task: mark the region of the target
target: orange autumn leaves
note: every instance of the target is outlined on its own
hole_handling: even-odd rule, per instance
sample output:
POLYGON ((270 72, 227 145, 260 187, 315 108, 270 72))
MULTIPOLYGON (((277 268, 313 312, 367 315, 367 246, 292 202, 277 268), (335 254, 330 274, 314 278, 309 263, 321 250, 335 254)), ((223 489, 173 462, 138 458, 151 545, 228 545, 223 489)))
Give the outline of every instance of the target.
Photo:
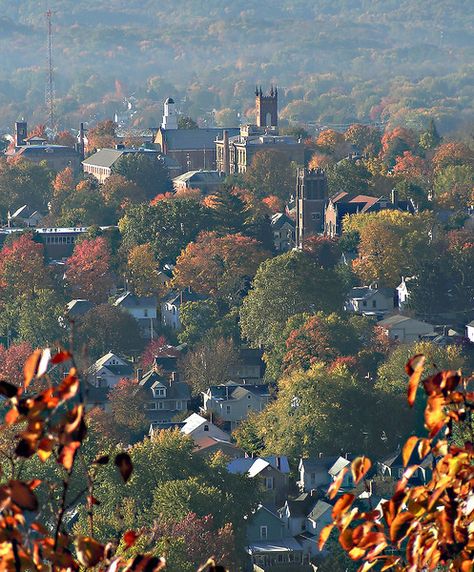
MULTIPOLYGON (((441 371, 422 380, 425 357, 417 354, 406 364, 406 371, 409 376, 408 399, 410 407, 414 404, 418 387, 422 385, 426 396, 425 425, 429 433, 428 437, 411 436, 403 446, 402 457, 405 470, 390 499, 381 503, 380 510, 363 511, 353 506, 356 496, 346 493, 339 498, 333 508, 333 522, 322 529, 319 548, 323 548, 333 529, 339 530, 339 543, 352 559, 361 562, 359 572, 375 569, 401 572, 432 571, 443 565, 445 570, 460 572, 472 571, 474 566, 474 543, 472 490, 474 485, 474 448, 468 440, 460 447, 447 440, 452 431, 454 424, 462 424, 465 419, 469 420, 474 408, 474 394, 468 387, 470 379, 463 378, 459 371, 441 371), (412 486, 410 480, 430 454, 433 460, 432 478, 426 485, 412 486)), ((365 475, 370 468, 364 457, 354 460, 351 467, 356 481, 365 475)), ((329 498, 335 498, 345 476, 340 475, 328 491, 329 498)))

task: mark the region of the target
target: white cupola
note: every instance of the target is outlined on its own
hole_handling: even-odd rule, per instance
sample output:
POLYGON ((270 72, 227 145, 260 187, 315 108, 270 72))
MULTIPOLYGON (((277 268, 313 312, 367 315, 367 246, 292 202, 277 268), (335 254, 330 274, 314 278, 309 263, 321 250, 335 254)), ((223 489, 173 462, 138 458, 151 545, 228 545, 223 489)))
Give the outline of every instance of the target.
POLYGON ((164 103, 164 110, 163 119, 161 127, 166 130, 177 129, 178 127, 177 118, 175 110, 175 104, 174 100, 169 96, 164 103))

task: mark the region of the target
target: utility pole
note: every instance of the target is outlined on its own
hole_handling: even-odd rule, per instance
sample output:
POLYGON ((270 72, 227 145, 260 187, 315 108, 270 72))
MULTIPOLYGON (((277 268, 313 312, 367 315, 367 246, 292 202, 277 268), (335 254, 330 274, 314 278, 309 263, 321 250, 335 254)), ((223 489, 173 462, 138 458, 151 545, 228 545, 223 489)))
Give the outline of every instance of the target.
POLYGON ((53 38, 52 27, 52 20, 53 12, 49 8, 46 15, 48 30, 48 68, 46 88, 46 104, 48 112, 48 125, 50 130, 54 133, 56 128, 54 102, 55 98, 54 76, 53 63, 53 46, 52 42, 53 38))

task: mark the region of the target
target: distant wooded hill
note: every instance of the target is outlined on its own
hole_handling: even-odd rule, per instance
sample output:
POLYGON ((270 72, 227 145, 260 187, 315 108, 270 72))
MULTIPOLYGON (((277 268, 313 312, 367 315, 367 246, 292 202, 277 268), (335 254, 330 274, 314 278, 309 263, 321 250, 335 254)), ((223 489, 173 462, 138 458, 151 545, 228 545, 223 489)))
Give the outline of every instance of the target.
MULTIPOLYGON (((442 130, 455 128, 473 118, 474 88, 472 78, 474 56, 473 5, 465 0, 283 0, 133 0, 49 0, 54 13, 54 48, 58 115, 63 126, 112 115, 120 106, 121 97, 133 94, 138 101, 134 124, 146 126, 159 123, 163 98, 173 95, 184 113, 213 122, 208 112, 218 110, 222 120, 251 111, 254 82, 267 86, 272 82, 280 85, 282 120, 323 124, 340 124, 381 119, 414 126, 428 116, 437 118, 442 130)), ((0 128, 5 128, 22 115, 37 123, 45 121, 44 94, 46 66, 46 24, 44 16, 48 1, 24 0, 17 2, 0 0, 0 128)))

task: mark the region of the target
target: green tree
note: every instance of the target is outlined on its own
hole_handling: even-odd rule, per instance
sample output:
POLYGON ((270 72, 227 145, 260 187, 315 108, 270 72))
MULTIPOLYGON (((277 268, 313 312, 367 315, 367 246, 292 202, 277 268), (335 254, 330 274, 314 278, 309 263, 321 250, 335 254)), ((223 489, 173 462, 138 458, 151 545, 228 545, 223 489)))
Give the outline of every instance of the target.
POLYGON ((186 245, 195 239, 202 230, 211 230, 213 223, 212 210, 202 205, 194 199, 182 198, 173 198, 159 201, 152 206, 140 205, 130 207, 123 218, 119 222, 119 226, 123 239, 123 246, 127 251, 134 246, 149 243, 153 248, 156 258, 162 262, 167 260, 174 261, 186 245))
POLYGON ((37 292, 33 297, 28 299, 18 300, 19 305, 17 331, 19 340, 30 343, 33 347, 46 347, 55 343, 60 343, 64 340, 65 334, 64 330, 60 325, 59 319, 63 313, 64 305, 63 301, 54 290, 48 289, 44 289, 37 292))
POLYGON ((215 223, 215 227, 218 232, 222 234, 232 234, 242 232, 243 230, 246 217, 245 210, 246 206, 243 200, 235 191, 232 186, 228 184, 223 184, 210 198, 211 202, 211 206, 214 212, 215 223))
POLYGON ((430 342, 417 342, 410 345, 401 345, 394 350, 385 362, 381 364, 378 370, 375 384, 375 388, 393 395, 406 395, 406 380, 400 375, 400 371, 403 371, 406 363, 413 356, 419 354, 425 355, 426 360, 424 373, 428 376, 440 370, 455 370, 463 367, 464 361, 461 350, 458 346, 451 345, 445 348, 430 342))
POLYGON ((427 129, 420 136, 419 144, 422 149, 427 150, 433 149, 437 147, 441 142, 441 137, 438 132, 435 122, 433 118, 431 118, 428 125, 427 129))
POLYGON ((146 199, 150 200, 158 195, 167 193, 172 191, 172 186, 168 170, 162 160, 158 158, 152 153, 147 154, 148 153, 134 153, 124 154, 114 165, 112 170, 114 174, 119 175, 136 184, 144 193, 146 199))
POLYGON ((263 262, 258 269, 250 291, 243 302, 240 315, 242 335, 255 346, 263 345, 268 348, 273 346, 280 330, 284 327, 289 317, 302 312, 312 312, 320 310, 325 312, 338 311, 343 307, 343 295, 336 273, 329 269, 322 269, 316 265, 308 253, 293 251, 263 262))
POLYGON ((295 166, 286 155, 279 151, 275 150, 264 150, 256 152, 245 174, 244 179, 247 184, 259 198, 275 195, 285 201, 289 199, 290 195, 294 192, 296 176, 295 171, 295 166))
POLYGON ((180 343, 186 343, 191 347, 203 338, 207 332, 215 326, 219 315, 218 308, 216 302, 212 300, 200 300, 202 301, 188 302, 181 305, 180 312, 180 319, 182 328, 178 336, 180 343))
POLYGON ((340 192, 346 192, 352 195, 363 194, 367 194, 371 175, 362 162, 344 159, 329 167, 326 170, 328 181, 328 186, 331 194, 336 194, 340 192))
POLYGON ((137 354, 143 349, 144 343, 136 320, 128 313, 116 307, 105 303, 92 308, 77 321, 77 343, 79 348, 85 348, 91 358, 95 360, 109 351, 126 356, 137 354))
POLYGON ((370 442, 371 451, 383 452, 387 446, 395 446, 403 429, 404 412, 399 410, 404 397, 391 396, 388 400, 382 392, 375 394, 366 379, 359 379, 350 372, 345 365, 337 365, 329 371, 323 363, 314 363, 308 371, 296 370, 279 380, 277 398, 260 414, 257 423, 259 436, 265 444, 265 451, 269 454, 287 454, 293 459, 304 457, 317 456, 322 453, 335 455, 346 452, 359 451, 364 452, 370 442), (390 437, 386 444, 381 438, 383 432, 390 437), (369 401, 375 405, 370 408, 366 407, 369 401), (396 413, 397 417, 396 421, 390 416, 396 413))
POLYGON ((195 120, 188 116, 182 116, 182 115, 178 117, 178 129, 198 129, 198 125, 195 120))

